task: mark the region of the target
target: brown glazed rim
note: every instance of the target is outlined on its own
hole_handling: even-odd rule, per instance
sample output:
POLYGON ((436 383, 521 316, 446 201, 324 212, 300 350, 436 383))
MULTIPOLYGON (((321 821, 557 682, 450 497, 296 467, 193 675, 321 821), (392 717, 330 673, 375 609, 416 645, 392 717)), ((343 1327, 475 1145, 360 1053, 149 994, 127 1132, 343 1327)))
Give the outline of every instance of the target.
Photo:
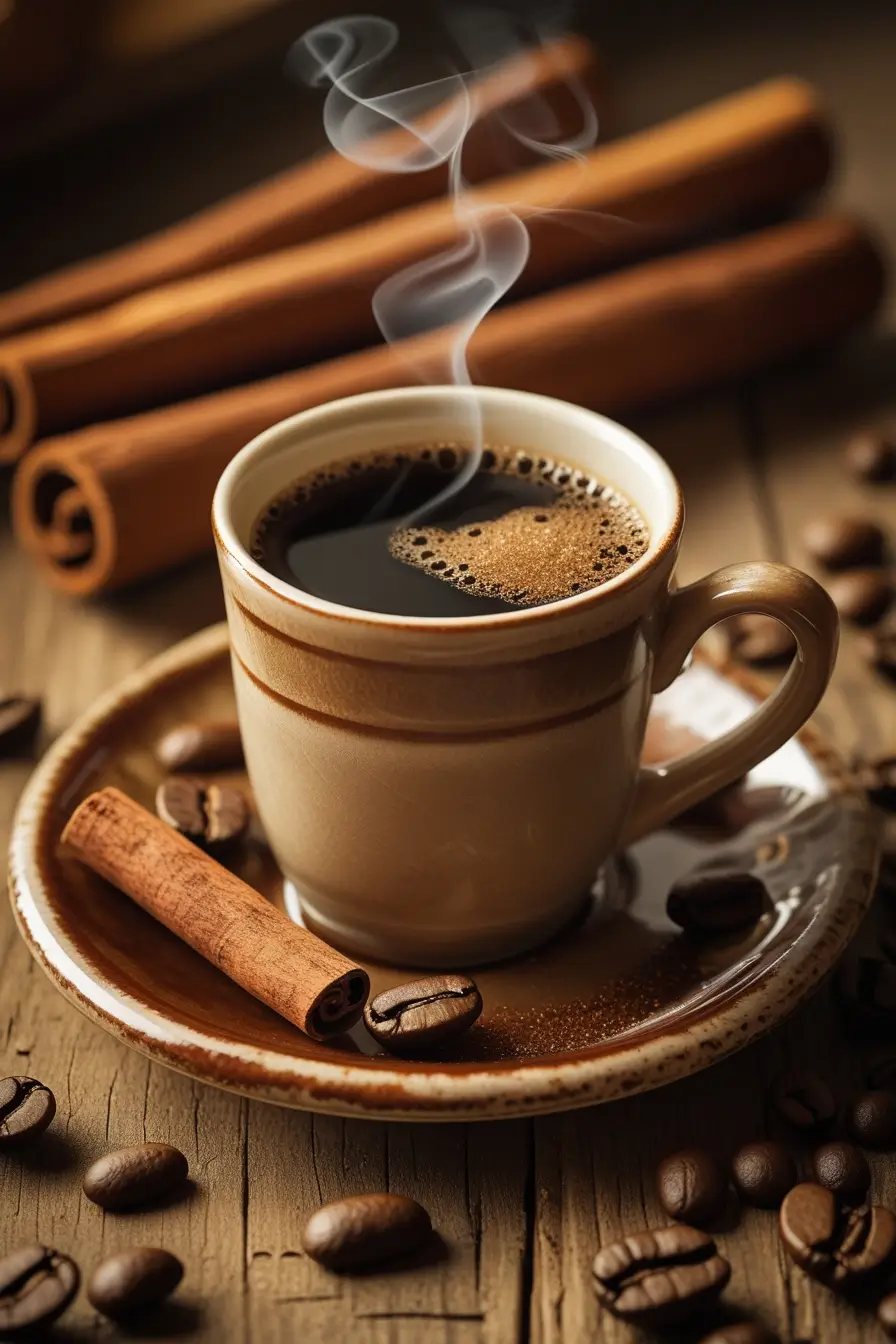
MULTIPOLYGON (((803 730, 799 739, 837 795, 859 820, 854 857, 836 900, 758 979, 657 1023, 646 1036, 613 1038, 579 1051, 516 1062, 422 1063, 393 1059, 364 1063, 288 1056, 188 1028, 143 1005, 89 969, 47 907, 40 858, 60 795, 75 786, 93 752, 97 732, 170 681, 211 667, 229 658, 228 631, 223 623, 182 641, 107 693, 55 743, 34 772, 19 802, 10 849, 10 895, 18 925, 35 958, 62 993, 90 1018, 145 1055, 202 1081, 272 1103, 347 1116, 441 1121, 504 1118, 583 1107, 649 1089, 697 1071, 739 1050, 787 1016, 827 973, 851 939, 871 899, 878 850, 877 835, 867 800, 845 765, 813 725, 803 730)), ((764 698, 768 690, 754 677, 714 662, 717 669, 755 697, 764 698)))

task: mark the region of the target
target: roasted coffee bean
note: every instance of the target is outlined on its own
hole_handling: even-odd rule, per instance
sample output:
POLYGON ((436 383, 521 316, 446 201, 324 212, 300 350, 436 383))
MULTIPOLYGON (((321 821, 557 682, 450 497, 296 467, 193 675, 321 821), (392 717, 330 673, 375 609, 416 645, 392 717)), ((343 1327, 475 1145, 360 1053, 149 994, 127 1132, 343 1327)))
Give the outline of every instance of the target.
POLYGON ((855 1205, 862 1203, 866 1199, 871 1183, 871 1173, 867 1160, 862 1152, 852 1144, 844 1141, 834 1141, 821 1146, 814 1152, 812 1160, 813 1172, 816 1182, 831 1191, 845 1203, 855 1205))
POLYGON ((872 625, 882 618, 893 602, 894 586, 889 576, 880 569, 856 569, 841 573, 827 582, 827 589, 841 617, 858 625, 872 625))
POLYGON ((887 1338, 896 1340, 896 1292, 883 1298, 878 1306, 877 1319, 887 1338))
POLYGON ((798 1180, 796 1165, 791 1154, 781 1143, 771 1140, 758 1140, 742 1146, 736 1153, 732 1161, 732 1177, 734 1185, 744 1202, 752 1206, 769 1209, 779 1207, 785 1196, 798 1180))
POLYGON ((0 759, 9 758, 28 752, 32 749, 41 724, 42 706, 40 700, 18 695, 0 698, 0 759))
POLYGON ((881 1151, 896 1150, 896 1087, 865 1091, 853 1101, 847 1112, 846 1123, 853 1138, 865 1148, 881 1151))
POLYGON ((722 1326, 701 1340, 699 1344, 779 1344, 779 1337, 768 1330, 758 1322, 739 1322, 722 1326))
POLYGON ((657 1190, 662 1207, 671 1217, 689 1223, 700 1225, 711 1222, 723 1212, 728 1196, 728 1183, 724 1168, 709 1152, 699 1148, 688 1148, 666 1157, 660 1164, 657 1175, 657 1190))
POLYGON ((734 618, 726 627, 729 650, 732 656, 742 662, 757 666, 774 665, 790 661, 795 651, 795 641, 789 628, 775 618, 757 613, 753 613, 734 618))
POLYGON ((329 1270, 340 1272, 361 1269, 372 1264, 406 1255, 419 1247, 431 1234, 431 1220, 426 1210, 414 1200, 397 1194, 383 1193, 353 1196, 326 1205, 316 1211, 307 1222, 301 1242, 306 1254, 329 1270))
POLYGON ((860 479, 874 483, 896 480, 896 441, 879 432, 872 430, 858 432, 849 442, 846 449, 846 459, 851 472, 860 479))
POLYGON ((856 768, 856 776, 860 785, 873 803, 887 810, 896 811, 896 756, 882 756, 877 758, 860 762, 856 768))
POLYGON ((718 1254, 714 1240, 707 1234, 682 1223, 668 1227, 636 1233, 598 1251, 593 1264, 594 1286, 599 1303, 616 1316, 630 1324, 648 1329, 662 1329, 694 1316, 722 1293, 730 1278, 730 1264, 718 1254))
POLYGON ((368 1002, 364 1011, 364 1023, 377 1042, 396 1054, 413 1055, 430 1051, 445 1045, 470 1027, 482 1012, 482 999, 476 984, 464 975, 446 974, 429 976, 385 991, 368 1002))
POLYGON ((54 1094, 44 1085, 37 1080, 25 1077, 14 1076, 0 1079, 0 1151, 34 1139, 44 1132, 53 1120, 56 1110, 54 1094))
POLYGON ((851 1026, 868 1034, 883 1035, 896 1035, 896 967, 880 958, 866 957, 851 957, 842 964, 837 977, 837 991, 844 1015, 851 1026))
POLYGON ((875 1060, 869 1069, 866 1079, 869 1090, 875 1090, 896 1086, 896 1058, 888 1056, 875 1060))
POLYGON ((778 1078, 772 1089, 772 1100, 778 1112, 788 1123, 801 1130, 820 1130, 833 1120, 836 1112, 835 1099, 827 1083, 818 1075, 809 1071, 791 1071, 778 1078))
POLYGON ((83 1180, 84 1193, 95 1203, 108 1210, 127 1208, 155 1200, 183 1186, 188 1174, 188 1163, 183 1153, 175 1147, 161 1143, 145 1143, 109 1152, 88 1167, 83 1180))
POLYGON ((69 1257, 56 1250, 36 1244, 23 1247, 0 1258, 0 1338, 7 1339, 30 1337, 43 1337, 43 1331, 62 1315, 77 1293, 80 1281, 79 1268, 69 1257))
POLYGON ((886 539, 884 532, 873 520, 861 517, 831 516, 813 520, 804 530, 803 539, 807 551, 816 562, 831 570, 835 570, 880 564, 884 558, 886 539))
POLYGON ((896 1253, 896 1216, 887 1208, 864 1205, 856 1209, 842 1208, 830 1190, 813 1183, 803 1183, 793 1188, 784 1200, 779 1217, 780 1233, 786 1252, 807 1274, 830 1287, 847 1290, 869 1276, 889 1267, 896 1253))
POLYGON ((208 785, 190 778, 172 777, 159 785, 156 795, 156 810, 159 818, 190 839, 211 851, 222 849, 244 836, 249 822, 249 809, 244 795, 237 789, 208 785))
POLYGON ((95 1308, 111 1319, 124 1319, 155 1305, 174 1291, 183 1277, 183 1266, 179 1259, 165 1249, 139 1247, 125 1250, 111 1256, 99 1265, 90 1279, 87 1290, 88 1299, 95 1308))
POLYGON ((896 624, 889 621, 883 626, 864 635, 860 644, 860 650, 867 663, 886 678, 896 680, 896 624))
POLYGON ((242 743, 238 723, 230 721, 182 724, 173 729, 157 742, 155 750, 156 756, 161 765, 171 772, 192 771, 200 772, 239 768, 243 763, 242 743))
POLYGON ((666 909, 669 918, 690 934, 700 936, 724 935, 755 925, 768 901, 768 892, 762 880, 748 872, 694 872, 675 883, 668 894, 666 909))

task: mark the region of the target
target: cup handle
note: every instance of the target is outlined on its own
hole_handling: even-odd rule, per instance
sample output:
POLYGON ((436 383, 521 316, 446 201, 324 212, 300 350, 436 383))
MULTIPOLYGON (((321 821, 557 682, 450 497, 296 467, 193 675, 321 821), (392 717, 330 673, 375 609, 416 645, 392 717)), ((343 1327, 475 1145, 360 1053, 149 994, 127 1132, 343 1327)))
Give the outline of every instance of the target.
POLYGON ((750 562, 725 567, 687 587, 670 593, 656 657, 651 689, 654 694, 664 690, 677 677, 692 646, 708 629, 725 618, 757 612, 781 620, 794 635, 797 648, 792 664, 777 689, 747 720, 717 739, 660 768, 641 767, 633 804, 621 841, 623 847, 664 824, 709 795, 730 784, 784 744, 810 717, 827 687, 837 653, 839 624, 835 607, 825 590, 809 576, 786 566, 764 562, 750 562))

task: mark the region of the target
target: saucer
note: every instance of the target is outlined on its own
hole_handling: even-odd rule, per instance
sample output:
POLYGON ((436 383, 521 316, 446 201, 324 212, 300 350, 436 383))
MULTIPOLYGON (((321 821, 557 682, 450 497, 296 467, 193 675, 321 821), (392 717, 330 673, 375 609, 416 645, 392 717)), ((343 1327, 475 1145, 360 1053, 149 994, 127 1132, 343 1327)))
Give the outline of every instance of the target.
MULTIPOLYGON (((598 874, 581 917, 574 926, 532 954, 474 972, 486 1005, 482 1017, 450 1053, 423 1063, 383 1055, 361 1025, 340 1041, 318 1045, 246 993, 125 897, 60 851, 60 831, 77 802, 96 788, 112 784, 150 807, 161 773, 151 748, 177 722, 234 716, 226 627, 216 626, 180 643, 107 694, 52 747, 33 775, 19 805, 11 849, 11 895, 19 926, 33 954, 60 990, 92 1019, 146 1055, 203 1081, 271 1102, 336 1114, 426 1120, 499 1118, 586 1106, 662 1085, 730 1055, 784 1018, 832 967, 853 934, 871 898, 877 834, 867 802, 816 729, 809 728, 726 793, 684 817, 675 828, 651 835, 598 874), (700 943, 685 937, 665 916, 669 883, 697 866, 751 867, 765 879, 772 900, 757 926, 742 936, 700 943)), ((654 703, 644 755, 658 763, 724 731, 750 713, 761 694, 752 680, 700 657, 654 703)), ((256 822, 235 868, 244 879, 296 916, 256 822)), ((407 969, 369 964, 374 993, 414 977, 407 969)))

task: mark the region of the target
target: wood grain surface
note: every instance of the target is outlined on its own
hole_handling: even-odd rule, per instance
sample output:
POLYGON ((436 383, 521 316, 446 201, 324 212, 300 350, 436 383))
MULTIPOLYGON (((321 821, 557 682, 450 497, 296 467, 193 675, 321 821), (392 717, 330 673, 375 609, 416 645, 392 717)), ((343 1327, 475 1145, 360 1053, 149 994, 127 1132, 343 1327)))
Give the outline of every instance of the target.
MULTIPOLYGON (((164 1245, 184 1258, 187 1277, 170 1308, 132 1334, 224 1344, 241 1341, 376 1344, 635 1343, 637 1334, 596 1312, 589 1266, 597 1244, 659 1220, 653 1175, 659 1157, 684 1142, 706 1142, 721 1154, 769 1129, 763 1093, 770 1079, 790 1062, 816 1062, 845 1098, 860 1080, 868 1055, 845 1037, 826 989, 767 1040, 716 1067, 657 1093, 566 1116, 503 1124, 413 1127, 315 1117, 247 1102, 152 1065, 86 1021, 54 991, 24 948, 5 903, 0 910, 0 1072, 36 1075, 56 1092, 60 1114, 38 1152, 0 1159, 0 1250, 37 1237, 72 1253, 88 1272, 106 1252, 131 1244, 164 1245), (443 1241, 430 1263, 412 1271, 339 1281, 316 1268, 299 1250, 302 1221, 319 1203, 345 1193, 386 1188, 416 1196, 429 1208, 443 1241), (188 1154, 194 1185, 187 1200, 151 1214, 105 1215, 80 1194, 80 1174, 107 1147, 145 1139, 171 1141, 188 1154)), ((839 457, 850 429, 866 423, 896 426, 893 337, 883 334, 849 349, 682 407, 631 419, 670 459, 684 484, 690 520, 681 574, 686 580, 729 560, 763 556, 805 564, 799 528, 810 515, 844 506, 871 510, 896 534, 896 490, 851 485, 839 457)), ((761 75, 790 71, 817 78, 844 133, 838 195, 871 218, 894 255, 896 206, 890 162, 893 122, 884 113, 896 52, 896 14, 880 5, 817 6, 796 25, 780 7, 731 3, 727 15, 685 33, 658 19, 657 33, 613 28, 611 55, 626 119, 635 125, 761 75), (757 7, 766 24, 748 22, 757 7)), ((104 604, 80 604, 46 591, 16 554, 6 529, 0 532, 0 688, 43 694, 48 739, 64 729, 104 689, 152 654, 223 615, 214 565, 205 561, 104 604)), ((872 1318, 811 1284, 780 1254, 773 1215, 750 1210, 720 1239, 733 1265, 730 1307, 761 1318, 791 1344, 851 1344, 880 1337, 872 1318)), ((865 670, 848 631, 833 687, 823 706, 821 721, 844 750, 896 748, 896 693, 865 670)), ((53 1337, 104 1342, 124 1336, 92 1311, 82 1296, 53 1337)), ((6 833, 28 765, 0 765, 0 818, 6 833)), ((114 181, 82 213, 82 250, 89 250, 91 212, 104 238, 103 216, 115 205, 114 181)), ((896 1169, 890 1158, 873 1159, 877 1197, 896 1203, 896 1169)), ((162 154, 152 161, 159 190, 166 180, 162 154)), ((24 204, 37 220, 39 197, 24 204)))

